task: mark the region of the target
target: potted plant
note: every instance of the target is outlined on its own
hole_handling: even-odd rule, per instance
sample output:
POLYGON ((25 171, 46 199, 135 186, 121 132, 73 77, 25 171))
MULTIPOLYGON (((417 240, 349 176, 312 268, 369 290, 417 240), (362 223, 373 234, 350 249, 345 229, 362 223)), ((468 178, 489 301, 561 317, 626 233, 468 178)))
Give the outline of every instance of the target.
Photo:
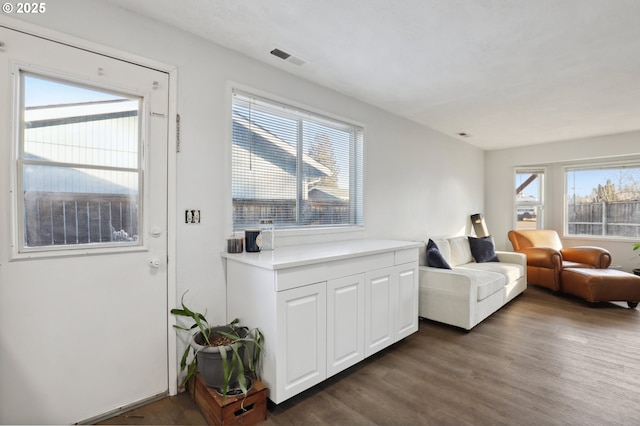
MULTIPOLYGON (((640 268, 636 268, 631 271, 636 275, 640 276, 640 268)), ((640 243, 635 243, 633 246, 633 250, 639 250, 640 248, 640 243)))
POLYGON ((175 308, 170 311, 173 315, 190 318, 194 323, 188 328, 177 324, 173 326, 178 329, 190 332, 189 343, 182 356, 180 365, 182 370, 187 370, 184 380, 185 385, 193 377, 200 372, 207 386, 215 388, 224 400, 229 392, 232 385, 240 390, 245 396, 252 386, 247 380, 246 371, 257 379, 259 364, 264 336, 258 328, 251 329, 239 325, 239 320, 235 319, 227 325, 219 326, 210 326, 204 314, 189 309, 185 304, 183 294, 181 301, 181 308, 175 308), (190 352, 192 356, 189 362, 190 352))

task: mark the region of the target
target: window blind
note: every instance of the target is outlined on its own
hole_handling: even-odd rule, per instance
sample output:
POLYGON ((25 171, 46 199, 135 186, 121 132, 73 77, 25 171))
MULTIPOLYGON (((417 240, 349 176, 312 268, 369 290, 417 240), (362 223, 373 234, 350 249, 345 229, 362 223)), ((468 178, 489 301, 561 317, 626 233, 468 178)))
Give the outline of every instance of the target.
POLYGON ((257 226, 262 219, 272 219, 277 227, 309 227, 361 225, 363 220, 363 129, 355 125, 239 91, 234 89, 232 99, 232 178, 233 222, 234 230, 257 226))

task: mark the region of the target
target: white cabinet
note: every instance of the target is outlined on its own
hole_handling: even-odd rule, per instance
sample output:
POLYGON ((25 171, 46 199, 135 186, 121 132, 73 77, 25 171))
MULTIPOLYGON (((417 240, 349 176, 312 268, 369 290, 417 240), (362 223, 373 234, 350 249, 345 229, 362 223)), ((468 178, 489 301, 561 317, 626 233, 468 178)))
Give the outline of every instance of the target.
POLYGON ((353 241, 283 248, 261 253, 223 254, 227 262, 227 319, 239 318, 243 325, 260 328, 265 336, 264 354, 261 378, 270 389, 269 398, 277 404, 313 386, 416 331, 418 327, 418 248, 421 243, 381 240, 359 240, 353 241))
POLYGON ((418 267, 416 261, 392 267, 368 272, 365 275, 365 303, 367 308, 365 312, 365 356, 369 356, 376 352, 417 331, 418 327, 418 267))

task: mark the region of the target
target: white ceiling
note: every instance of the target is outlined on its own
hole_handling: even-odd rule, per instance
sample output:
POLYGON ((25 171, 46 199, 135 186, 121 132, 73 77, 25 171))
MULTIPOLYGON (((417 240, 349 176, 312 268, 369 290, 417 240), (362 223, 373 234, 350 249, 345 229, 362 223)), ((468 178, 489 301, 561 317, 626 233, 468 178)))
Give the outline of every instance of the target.
POLYGON ((251 57, 488 150, 639 130, 640 118, 640 0, 200 0, 105 0, 111 3, 198 35, 251 57), (269 54, 276 47, 306 62, 299 66, 269 54), (464 131, 469 137, 457 136, 464 131))

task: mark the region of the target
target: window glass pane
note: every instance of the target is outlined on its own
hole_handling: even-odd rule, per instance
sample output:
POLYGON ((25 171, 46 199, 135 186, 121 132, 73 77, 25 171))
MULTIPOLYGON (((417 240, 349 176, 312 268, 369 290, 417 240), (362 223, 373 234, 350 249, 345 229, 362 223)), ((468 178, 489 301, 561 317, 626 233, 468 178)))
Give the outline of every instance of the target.
POLYGON ((26 72, 21 72, 21 116, 23 117, 18 170, 22 196, 19 201, 23 215, 22 248, 30 249, 62 245, 109 243, 122 243, 139 244, 138 238, 140 190, 142 176, 139 144, 140 138, 140 125, 139 120, 141 99, 52 79, 26 72))
POLYGON ((592 168, 566 169, 566 193, 567 205, 566 228, 568 235, 577 235, 611 237, 628 237, 636 239, 640 236, 640 165, 592 168))
POLYGON ((538 229, 542 227, 543 187, 544 170, 520 170, 516 172, 515 180, 516 192, 516 229, 520 230, 525 229, 538 229))
POLYGON ((307 158, 303 172, 303 181, 304 189, 303 194, 306 198, 303 209, 304 221, 310 225, 324 225, 350 223, 350 180, 349 154, 352 143, 351 129, 337 129, 321 124, 305 121, 303 125, 303 141, 307 158))
POLYGON ((353 225, 362 223, 362 130, 354 126, 277 103, 234 92, 233 105, 232 188, 234 229, 241 229, 257 225, 261 219, 273 219, 277 227, 308 227, 332 225, 353 225))
POLYGON ((138 168, 138 120, 139 100, 120 97, 105 93, 37 78, 27 74, 24 78, 25 117, 23 141, 24 156, 31 159, 56 162, 104 166, 138 168), (38 98, 42 93, 42 99, 38 98))

